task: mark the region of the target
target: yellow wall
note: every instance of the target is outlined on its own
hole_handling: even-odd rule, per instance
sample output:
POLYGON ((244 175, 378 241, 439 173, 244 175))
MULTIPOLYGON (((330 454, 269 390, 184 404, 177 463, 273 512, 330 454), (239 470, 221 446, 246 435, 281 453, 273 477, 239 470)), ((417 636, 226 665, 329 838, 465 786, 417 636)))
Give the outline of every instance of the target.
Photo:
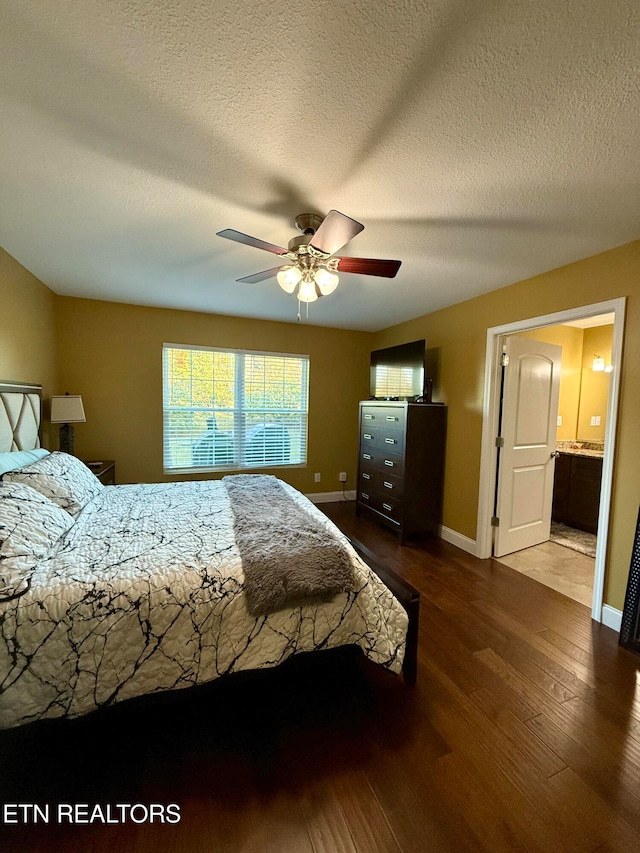
MULTIPOLYGON (((54 314, 55 296, 51 291, 0 247, 0 380, 42 384, 45 401, 56 389, 56 355, 54 314)), ((43 444, 48 444, 50 424, 43 421, 43 444)))
POLYGON ((557 428, 556 440, 575 440, 577 435, 577 426, 581 395, 581 381, 583 354, 583 339, 584 333, 582 329, 564 325, 556 325, 519 333, 518 336, 547 343, 555 344, 562 347, 561 379, 560 384, 558 414, 562 416, 562 425, 557 428))
POLYGON ((627 297, 626 329, 621 374, 621 389, 605 592, 605 602, 618 609, 623 607, 640 494, 640 302, 640 241, 629 244, 387 329, 375 334, 374 347, 388 346, 425 337, 429 348, 440 348, 439 399, 449 405, 443 524, 475 540, 476 536, 481 446, 483 390, 487 328, 619 297, 627 297))
POLYGON ((606 418, 610 381, 610 374, 605 372, 593 372, 592 367, 595 354, 604 357, 607 365, 611 365, 611 354, 613 334, 613 325, 590 328, 584 330, 580 408, 576 436, 580 440, 604 440, 606 424, 606 418), (591 426, 591 416, 600 416, 600 426, 591 426))
POLYGON ((371 335, 366 333, 264 321, 65 297, 57 297, 57 325, 62 391, 82 394, 88 422, 76 425, 76 455, 86 458, 115 458, 119 483, 205 478, 204 474, 164 476, 162 458, 162 342, 306 354, 310 356, 308 467, 272 469, 277 475, 305 493, 340 490, 338 472, 348 472, 347 488, 355 488, 358 432, 358 401, 368 396, 368 371, 371 335), (321 473, 321 483, 314 483, 315 472, 321 473))

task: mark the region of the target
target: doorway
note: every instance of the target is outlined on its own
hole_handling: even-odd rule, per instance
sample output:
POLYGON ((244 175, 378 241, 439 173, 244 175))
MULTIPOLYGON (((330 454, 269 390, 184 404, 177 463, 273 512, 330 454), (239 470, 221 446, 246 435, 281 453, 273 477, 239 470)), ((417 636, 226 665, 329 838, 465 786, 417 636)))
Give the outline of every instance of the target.
POLYGON ((622 349, 625 299, 621 298, 487 329, 487 340, 479 506, 478 511, 477 556, 485 558, 493 555, 493 534, 492 519, 494 506, 498 451, 496 444, 500 413, 500 391, 502 344, 505 336, 526 333, 535 337, 535 330, 578 322, 584 322, 599 315, 610 314, 613 320, 613 331, 610 358, 607 362, 611 367, 604 436, 604 449, 602 459, 602 471, 591 609, 593 619, 602 621, 602 605, 613 466, 615 437, 620 379, 620 364, 622 349))

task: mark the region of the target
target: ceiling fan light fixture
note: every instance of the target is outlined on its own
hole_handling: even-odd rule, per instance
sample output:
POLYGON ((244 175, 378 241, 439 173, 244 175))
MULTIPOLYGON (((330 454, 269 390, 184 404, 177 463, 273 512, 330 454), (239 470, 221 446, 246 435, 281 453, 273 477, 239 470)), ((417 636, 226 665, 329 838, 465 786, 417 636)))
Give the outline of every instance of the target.
POLYGON ((284 266, 278 272, 276 278, 281 288, 288 293, 293 293, 296 287, 302 278, 302 274, 300 270, 297 266, 284 266))
POLYGON ((298 320, 300 320, 300 302, 309 303, 334 292, 339 284, 338 272, 392 278, 397 274, 402 261, 336 256, 337 252, 364 229, 364 225, 332 208, 326 216, 315 213, 306 213, 296 216, 295 225, 303 234, 290 239, 287 249, 232 229, 227 229, 217 232, 218 236, 277 255, 281 264, 287 259, 286 264, 241 278, 236 281, 255 285, 275 276, 280 287, 289 294, 295 294, 298 301, 298 320))
POLYGON ((308 303, 316 301, 318 299, 318 295, 315 282, 312 277, 305 277, 300 284, 298 292, 298 298, 300 301, 308 303))
POLYGON ((339 283, 339 276, 326 269, 321 267, 315 270, 314 275, 314 280, 323 296, 329 295, 335 291, 339 283))

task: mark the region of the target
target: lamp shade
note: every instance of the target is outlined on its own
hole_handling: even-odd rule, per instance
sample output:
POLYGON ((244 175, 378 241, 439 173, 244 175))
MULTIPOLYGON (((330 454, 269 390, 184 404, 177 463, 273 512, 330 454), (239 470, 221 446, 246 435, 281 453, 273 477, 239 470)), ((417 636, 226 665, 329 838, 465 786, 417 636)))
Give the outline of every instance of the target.
POLYGON ((304 278, 300 284, 298 292, 298 298, 300 301, 309 303, 317 300, 318 296, 315 283, 312 278, 304 278))
POLYGON ((314 278, 319 288, 322 295, 326 296, 334 292, 338 285, 339 281, 339 277, 335 274, 324 268, 318 268, 314 274, 314 278))
POLYGON ((51 415, 50 419, 52 423, 62 423, 85 422, 86 420, 82 399, 80 395, 70 395, 53 396, 51 398, 51 415))
POLYGON ((285 266, 280 269, 276 277, 280 287, 288 293, 293 293, 302 276, 301 270, 294 266, 285 266))

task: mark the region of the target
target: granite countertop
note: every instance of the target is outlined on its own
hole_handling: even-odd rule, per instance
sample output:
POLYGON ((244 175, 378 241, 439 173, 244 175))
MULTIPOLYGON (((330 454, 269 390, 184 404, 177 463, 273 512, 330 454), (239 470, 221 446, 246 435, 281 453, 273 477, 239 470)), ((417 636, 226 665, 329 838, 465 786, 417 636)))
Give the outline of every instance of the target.
POLYGON ((563 440, 557 442, 556 447, 557 451, 563 454, 599 458, 603 458, 604 450, 604 442, 578 441, 571 441, 563 440))
POLYGON ((604 451, 595 450, 579 448, 574 449, 560 449, 559 452, 565 455, 581 456, 588 457, 603 458, 604 451))

